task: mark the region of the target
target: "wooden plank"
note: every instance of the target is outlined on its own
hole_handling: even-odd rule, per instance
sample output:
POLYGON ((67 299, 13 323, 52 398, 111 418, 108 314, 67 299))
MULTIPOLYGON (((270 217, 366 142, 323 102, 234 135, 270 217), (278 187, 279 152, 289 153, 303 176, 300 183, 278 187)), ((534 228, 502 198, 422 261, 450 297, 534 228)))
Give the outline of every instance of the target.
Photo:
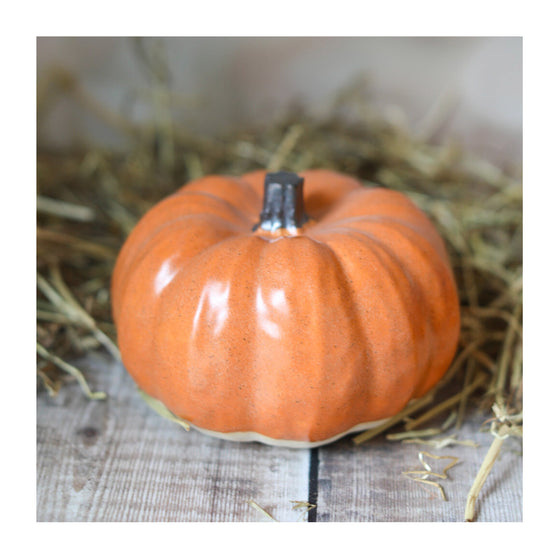
MULTIPOLYGON (((457 439, 464 440, 471 439, 480 444, 478 448, 455 446, 436 449, 423 445, 387 441, 383 435, 358 447, 348 438, 319 450, 317 522, 424 521, 451 521, 462 522, 468 492, 492 440, 492 435, 478 431, 485 418, 471 414, 469 420, 457 434, 457 439), (412 470, 424 470, 418 456, 419 452, 427 452, 440 456, 457 456, 460 460, 448 473, 449 479, 439 480, 448 501, 443 500, 437 488, 407 479, 401 472, 412 470)), ((522 462, 520 440, 512 438, 504 443, 503 452, 494 466, 477 502, 477 521, 522 521, 522 462)), ((449 460, 435 460, 425 456, 426 462, 436 471, 441 472, 449 460)))
POLYGON ((104 401, 88 401, 76 385, 66 386, 55 399, 43 393, 38 396, 37 419, 37 521, 268 521, 266 517, 246 502, 252 499, 279 521, 300 521, 301 513, 293 510, 291 500, 308 500, 309 451, 230 442, 208 437, 193 430, 187 432, 179 426, 159 417, 139 397, 132 381, 120 365, 98 356, 81 365, 90 380, 95 380, 93 389, 106 391, 110 397, 104 401))
MULTIPOLYGON (((321 522, 422 521, 462 521, 467 493, 491 442, 492 435, 478 431, 484 419, 472 414, 457 435, 459 439, 472 439, 481 445, 475 449, 456 446, 437 450, 421 445, 388 441, 383 437, 356 446, 349 437, 313 452, 218 440, 183 428, 159 417, 139 398, 132 381, 119 364, 97 355, 83 366, 95 390, 104 390, 110 395, 106 401, 88 401, 76 383, 68 386, 54 399, 43 393, 38 396, 37 419, 37 521, 268 521, 267 517, 246 503, 252 499, 280 522, 305 520, 300 511, 293 511, 291 500, 307 501, 309 495, 317 495, 318 506, 309 517, 321 522), (419 451, 459 457, 460 462, 449 471, 449 478, 440 482, 448 499, 444 502, 436 489, 404 478, 402 471, 422 468, 418 458, 419 451), (316 464, 310 464, 310 455, 316 456, 316 464)), ((477 500, 477 521, 522 521, 522 462, 520 441, 510 437, 504 444, 503 450, 477 500)), ((447 463, 426 459, 437 470, 447 463)))

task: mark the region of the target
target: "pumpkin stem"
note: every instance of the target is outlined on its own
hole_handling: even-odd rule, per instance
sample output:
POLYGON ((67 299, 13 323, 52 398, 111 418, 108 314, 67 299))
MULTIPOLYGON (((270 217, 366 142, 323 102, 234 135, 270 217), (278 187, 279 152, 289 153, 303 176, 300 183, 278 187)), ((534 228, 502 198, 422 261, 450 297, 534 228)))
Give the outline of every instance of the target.
POLYGON ((263 208, 260 217, 260 222, 253 228, 273 232, 280 229, 294 230, 300 228, 310 219, 305 212, 303 197, 303 178, 294 173, 281 171, 279 172, 269 173, 265 176, 263 208))

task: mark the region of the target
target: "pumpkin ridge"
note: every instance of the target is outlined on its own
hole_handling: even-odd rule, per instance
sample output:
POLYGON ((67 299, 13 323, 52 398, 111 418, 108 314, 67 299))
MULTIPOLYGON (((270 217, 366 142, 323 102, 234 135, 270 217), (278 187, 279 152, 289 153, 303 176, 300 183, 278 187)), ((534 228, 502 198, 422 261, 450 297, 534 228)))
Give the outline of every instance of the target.
POLYGON ((221 217, 208 213, 202 213, 200 214, 190 214, 175 218, 166 222, 159 227, 153 230, 152 235, 146 237, 145 243, 137 249, 137 258, 146 252, 152 250, 150 246, 158 236, 163 235, 172 234, 176 235, 177 231, 172 227, 182 224, 185 229, 189 228, 193 221, 200 220, 205 223, 210 227, 212 223, 224 226, 224 230, 230 231, 232 235, 244 233, 244 228, 229 221, 221 217), (171 229, 170 232, 165 230, 171 229))
MULTIPOLYGON (((163 224, 154 230, 150 236, 146 236, 144 242, 135 248, 136 250, 127 254, 128 260, 120 263, 113 276, 112 287, 113 294, 119 294, 126 288, 121 286, 121 278, 130 277, 131 271, 136 270, 155 248, 167 235, 176 237, 178 233, 177 229, 181 230, 187 229, 193 224, 193 220, 198 220, 199 216, 203 222, 213 221, 223 226, 222 231, 227 233, 221 240, 211 240, 207 246, 201 249, 199 253, 232 237, 243 232, 242 228, 234 225, 222 218, 209 214, 190 215, 188 220, 179 217, 163 224), (174 229, 173 226, 177 226, 184 223, 183 227, 174 229)), ((193 255, 191 259, 197 256, 193 255)))
MULTIPOLYGON (((415 297, 405 298, 402 287, 402 278, 406 279, 409 287, 414 294, 422 293, 421 289, 410 275, 408 270, 396 253, 386 247, 382 240, 366 232, 349 228, 339 234, 351 236, 367 250, 374 254, 377 262, 383 269, 391 281, 385 285, 390 286, 400 306, 400 312, 396 313, 395 310, 390 310, 398 317, 404 317, 406 320, 408 336, 411 342, 414 358, 414 372, 420 371, 420 365, 419 346, 416 341, 420 338, 427 338, 426 332, 417 332, 415 317, 410 304, 415 304, 415 297), (396 270, 402 272, 401 276, 394 275, 396 270)), ((428 371, 431 361, 428 357, 423 364, 424 373, 428 371)), ((429 344, 428 356, 432 355, 432 348, 429 344)))
MULTIPOLYGON (((426 317, 433 335, 433 340, 438 339, 441 329, 436 329, 433 315, 434 309, 430 302, 435 301, 445 300, 444 294, 450 290, 455 290, 455 286, 451 271, 448 266, 447 256, 441 256, 430 240, 413 228, 396 220, 379 220, 377 224, 389 227, 392 235, 397 234, 406 241, 410 249, 415 251, 416 256, 421 258, 422 262, 431 269, 431 277, 440 287, 436 297, 429 297, 427 291, 413 279, 424 303, 423 307, 427 312, 426 317), (431 251, 435 251, 440 260, 432 258, 431 251), (447 282, 443 283, 442 278, 447 278, 447 282)), ((391 253, 400 263, 400 267, 405 273, 409 278, 412 270, 401 261, 402 256, 398 254, 387 246, 386 236, 379 236, 369 231, 348 228, 362 235, 366 235, 374 239, 378 246, 391 253)), ((414 395, 415 398, 420 397, 436 383, 425 383, 433 376, 432 369, 435 365, 434 361, 438 348, 430 345, 430 352, 429 367, 426 368, 424 378, 418 382, 418 388, 414 395)), ((429 293, 433 296, 433 284, 429 293)), ((447 361, 451 362, 453 355, 447 361)))
MULTIPOLYGON (((418 338, 433 340, 435 333, 434 326, 431 320, 429 303, 423 288, 412 274, 407 263, 403 261, 402 256, 388 246, 384 239, 367 231, 348 228, 354 236, 368 238, 373 242, 372 249, 378 260, 383 266, 390 278, 394 280, 396 284, 400 284, 399 279, 394 275, 394 270, 402 271, 405 278, 414 297, 405 298, 402 288, 394 291, 402 305, 402 316, 406 317, 412 336, 412 340, 416 342, 418 338), (426 331, 418 333, 416 327, 416 315, 410 307, 410 302, 415 303, 418 296, 421 302, 419 306, 421 310, 420 314, 428 319, 426 327, 426 331), (393 264, 393 267, 387 267, 380 256, 379 251, 383 252, 393 264)), ((416 372, 423 371, 422 379, 417 383, 417 387, 422 385, 424 380, 428 377, 432 367, 434 351, 433 344, 422 344, 414 343, 415 365, 416 372), (427 356, 421 361, 419 354, 419 347, 428 348, 427 356), (419 367, 422 362, 422 368, 419 367)), ((416 394, 416 389, 412 396, 421 396, 416 394)))
MULTIPOLYGON (((312 344, 313 352, 322 357, 322 364, 319 368, 316 381, 319 385, 319 390, 314 393, 319 402, 310 404, 314 425, 320 425, 324 416, 324 423, 341 433, 360 422, 360 409, 368 409, 365 401, 357 402, 355 397, 358 390, 356 386, 356 374, 359 380, 363 369, 368 369, 370 360, 368 354, 354 351, 352 344, 358 345, 363 336, 361 321, 357 319, 356 307, 347 305, 349 301, 353 302, 351 283, 335 252, 328 244, 319 242, 308 236, 303 236, 317 254, 316 273, 307 277, 307 285, 309 292, 309 301, 314 301, 314 307, 308 310, 311 321, 311 333, 316 333, 309 339, 312 344), (353 357, 351 368, 345 361, 340 370, 333 370, 329 339, 324 322, 325 308, 341 319, 343 323, 353 330, 346 351, 348 358, 353 357), (329 272, 329 277, 339 292, 336 296, 334 289, 329 297, 336 298, 335 304, 324 300, 329 292, 326 288, 326 278, 321 272, 324 266, 329 272), (333 391, 332 382, 334 382, 334 393, 339 395, 331 405, 331 410, 321 409, 320 400, 333 391), (356 363, 365 362, 356 371, 356 363), (320 334, 319 348, 316 338, 320 334)), ((315 430, 312 440, 323 439, 322 435, 318 436, 315 430)), ((341 341, 336 342, 341 346, 341 341)))
POLYGON ((279 414, 286 416, 283 429, 294 438, 314 441, 324 439, 325 433, 341 431, 354 424, 354 408, 348 407, 357 397, 347 398, 350 390, 356 392, 355 378, 363 368, 359 364, 364 358, 351 347, 350 338, 357 339, 355 316, 351 315, 346 307, 347 295, 341 283, 342 270, 332 263, 332 251, 324 244, 303 236, 282 238, 275 244, 265 244, 255 273, 257 286, 262 288, 263 302, 269 302, 277 290, 281 289, 285 298, 287 315, 272 313, 271 318, 275 321, 279 320, 282 331, 281 339, 277 341, 267 338, 266 329, 259 326, 258 333, 253 342, 261 364, 271 363, 265 356, 268 352, 283 353, 287 370, 279 370, 273 363, 269 370, 258 368, 261 373, 254 382, 254 388, 260 397, 255 403, 257 416, 266 420, 250 430, 275 438, 279 426, 270 422, 270 415, 279 414), (335 343, 335 353, 342 367, 341 372, 332 362, 332 338, 336 323, 343 326, 344 336, 335 343), (341 358, 346 353, 359 368, 348 369, 341 358), (281 266, 287 257, 294 260, 294 267, 281 266), (325 407, 324 397, 330 397, 331 403, 325 407), (297 278, 305 281, 298 286, 297 278), (293 380, 286 384, 286 376, 293 380), (324 298, 329 297, 330 305, 324 298), (334 409, 340 406, 340 412, 334 409))
MULTIPOLYGON (((176 193, 163 200, 155 206, 136 224, 135 229, 126 241, 117 260, 114 276, 125 277, 131 268, 131 263, 139 252, 163 229, 177 221, 187 221, 193 217, 206 215, 214 219, 219 217, 209 211, 184 213, 182 208, 177 208, 173 203, 180 196, 176 193), (168 212, 180 214, 170 220, 168 216, 168 212)), ((232 206, 221 205, 227 210, 232 212, 232 218, 240 219, 238 227, 250 227, 252 221, 247 217, 243 218, 232 206)), ((211 197, 212 202, 216 202, 216 197, 211 197)), ((236 221, 232 220, 230 224, 234 225, 236 221)), ((220 217, 229 223, 225 217, 220 217)), ((195 193, 205 195, 205 193, 195 193)))
MULTIPOLYGON (((182 348, 181 365, 166 360, 166 369, 172 372, 183 369, 185 373, 178 375, 173 373, 165 388, 168 394, 160 398, 173 413, 189 422, 197 423, 202 428, 224 430, 223 424, 234 426, 233 430, 246 431, 251 425, 250 408, 231 409, 228 416, 224 418, 222 410, 226 410, 229 398, 216 391, 225 386, 219 379, 239 373, 238 383, 252 389, 246 378, 251 365, 242 366, 230 361, 223 370, 219 364, 232 354, 235 346, 241 347, 243 336, 249 341, 254 337, 251 315, 245 315, 232 331, 232 316, 240 317, 238 297, 235 292, 241 290, 240 284, 231 281, 237 273, 253 266, 250 261, 255 261, 255 251, 265 243, 251 235, 222 240, 230 243, 229 254, 235 257, 226 259, 215 258, 224 249, 216 244, 211 246, 203 253, 199 253, 191 266, 184 268, 174 280, 175 297, 180 297, 186 285, 203 287, 191 300, 193 307, 184 308, 194 322, 188 325, 189 336, 182 332, 176 344, 182 348), (226 286, 227 296, 221 303, 226 311, 224 318, 225 322, 219 334, 210 333, 215 324, 208 317, 210 312, 204 291, 208 285, 199 278, 212 278, 226 286), (208 348, 208 352, 221 355, 213 361, 208 359, 204 348, 208 348), (207 394, 205 399, 203 393, 206 386, 213 386, 215 390, 207 394), (176 391, 169 391, 170 381, 175 387, 176 391), (248 327, 246 331, 240 331, 243 323, 248 327), (236 334, 230 339, 223 333, 236 334)), ((163 355, 168 345, 166 337, 172 333, 165 323, 170 317, 170 309, 183 311, 177 304, 164 300, 158 315, 166 318, 155 337, 159 355, 163 355)), ((172 323, 182 325, 184 321, 177 316, 172 323)), ((169 297, 174 298, 173 292, 169 297)))
POLYGON ((416 205, 402 194, 395 191, 390 191, 382 187, 373 187, 365 188, 350 191, 345 197, 339 200, 333 205, 329 209, 321 218, 321 225, 325 227, 342 219, 350 218, 359 216, 364 217, 375 215, 391 215, 395 209, 403 209, 411 212, 415 219, 420 215, 423 215, 416 205))
POLYGON ((355 228, 351 225, 362 222, 378 223, 385 224, 392 227, 403 228, 409 231, 419 238, 427 242, 437 253, 440 258, 448 265, 449 261, 444 243, 442 242, 440 234, 431 223, 425 217, 421 224, 411 223, 403 219, 381 214, 370 216, 366 215, 362 216, 355 216, 338 220, 324 226, 325 230, 337 229, 338 227, 350 228, 361 232, 360 228, 355 228))
MULTIPOLYGON (((325 210, 322 213, 320 217, 317 221, 313 229, 322 229, 324 223, 328 224, 332 214, 347 210, 347 207, 352 208, 355 203, 354 198, 359 198, 362 193, 358 190, 351 190, 348 195, 337 200, 325 210)), ((304 191, 304 199, 307 205, 307 199, 304 191)), ((314 214, 310 212, 310 217, 315 218, 314 214)))
MULTIPOLYGON (((253 383, 247 382, 243 388, 247 397, 248 401, 254 403, 246 415, 246 423, 254 428, 259 424, 259 418, 262 413, 260 409, 259 395, 263 392, 263 387, 266 392, 268 378, 262 379, 257 375, 253 383)), ((257 295, 257 289, 260 282, 260 273, 262 264, 264 260, 264 256, 268 243, 261 247, 263 248, 259 252, 259 257, 254 269, 254 281, 251 289, 252 295, 251 300, 255 302, 257 295)), ((258 319, 255 314, 254 319, 251 323, 251 332, 246 333, 248 340, 258 341, 258 319)), ((251 363, 257 363, 258 357, 257 352, 258 346, 255 342, 250 353, 250 358, 251 363)), ((266 416, 266 409, 264 413, 266 416)))
MULTIPOLYGON (((140 376, 149 380, 142 383, 138 381, 138 369, 136 365, 140 357, 148 363, 155 363, 157 354, 154 349, 155 340, 162 330, 160 323, 165 324, 166 316, 161 310, 161 305, 167 300, 160 295, 154 296, 151 280, 158 275, 161 268, 150 271, 152 263, 160 258, 161 250, 166 246, 173 248, 174 238, 162 236, 159 240, 159 251, 152 250, 145 253, 142 259, 129 273, 127 285, 123 288, 119 301, 115 303, 114 313, 121 327, 119 334, 119 345, 123 351, 123 362, 140 387, 148 394, 165 402, 164 396, 154 394, 153 389, 154 383, 158 382, 160 373, 156 373, 157 367, 151 366, 152 373, 146 376, 146 370, 140 376), (124 334, 128 337, 133 330, 139 330, 150 333, 144 345, 129 355, 126 349, 128 342, 123 340, 124 334), (137 298, 140 291, 147 297, 137 298), (144 346, 149 345, 151 350, 144 346), (121 310, 127 310, 126 314, 121 310)), ((213 241, 199 252, 191 256, 188 266, 184 266, 184 259, 178 258, 183 261, 178 265, 178 270, 165 287, 166 291, 170 291, 177 282, 182 281, 196 269, 196 260, 207 251, 219 245, 217 244, 233 239, 231 235, 219 241, 213 241)), ((181 253, 170 251, 166 261, 181 253)), ((240 238, 234 237, 236 241, 240 238)))
POLYGON ((349 176, 333 170, 319 169, 312 169, 301 172, 301 175, 304 179, 304 203, 309 216, 315 220, 323 219, 323 216, 340 203, 349 193, 363 188, 360 182, 349 176))
MULTIPOLYGON (((352 286, 353 282, 338 254, 329 244, 321 240, 312 239, 317 243, 321 244, 328 253, 340 275, 343 280, 342 286, 345 294, 344 301, 351 307, 343 312, 350 316, 352 323, 356 328, 359 340, 365 340, 366 336, 365 331, 355 296, 355 291, 352 286)), ((370 409, 369 404, 369 393, 368 395, 367 404, 363 405, 364 411, 362 414, 363 418, 361 420, 359 414, 356 414, 356 404, 354 409, 352 419, 348 419, 348 425, 342 430, 344 431, 360 423, 372 420, 366 412, 370 409)), ((366 353, 367 367, 371 368, 371 358, 366 353)))

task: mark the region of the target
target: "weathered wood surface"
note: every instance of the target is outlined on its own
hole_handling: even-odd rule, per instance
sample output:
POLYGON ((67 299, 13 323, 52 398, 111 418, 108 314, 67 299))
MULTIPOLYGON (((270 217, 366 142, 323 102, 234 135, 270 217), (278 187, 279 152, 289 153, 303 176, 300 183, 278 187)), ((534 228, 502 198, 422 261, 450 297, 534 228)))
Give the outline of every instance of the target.
MULTIPOLYGON (((434 449, 425 445, 390 442, 381 437, 358 447, 347 439, 320 454, 317 521, 341 521, 358 522, 362 521, 431 522, 463 521, 466 497, 492 440, 491 434, 478 432, 484 418, 474 416, 458 434, 458 440, 471 439, 480 444, 478 448, 457 446, 434 449), (423 469, 418 456, 419 452, 428 452, 437 456, 453 456, 459 458, 459 462, 449 470, 447 479, 437 480, 444 490, 447 500, 443 500, 437 488, 407 479, 402 472, 423 469)), ((522 521, 522 459, 520 455, 520 442, 510 439, 505 442, 502 452, 483 487, 477 505, 477 521, 522 521)), ((425 456, 425 460, 435 472, 440 472, 452 461, 448 459, 435 459, 425 456)))
MULTIPOLYGON (((251 498, 279 521, 301 521, 307 518, 293 508, 292 500, 306 501, 317 492, 317 508, 308 518, 320 522, 357 521, 462 521, 467 493, 491 441, 491 435, 478 431, 483 418, 474 416, 458 434, 459 439, 473 439, 481 444, 477 449, 456 446, 435 451, 425 446, 388 442, 383 437, 356 447, 349 438, 313 452, 223 441, 205 436, 192 430, 187 433, 183 428, 159 417, 143 402, 123 367, 99 355, 89 360, 86 367, 94 389, 106 391, 110 396, 104 401, 88 401, 76 384, 65 387, 54 399, 42 392, 38 396, 37 419, 37 521, 267 521, 267 517, 247 504, 251 498), (436 489, 406 479, 401 471, 422 468, 418 459, 419 450, 460 457, 460 462, 449 471, 449 478, 441 481, 448 500, 443 501, 436 489)), ((522 461, 519 441, 507 441, 481 493, 477 508, 477 521, 522 521, 522 461)), ((426 459, 436 470, 448 462, 426 459)))
POLYGON ((194 431, 186 432, 182 427, 161 418, 151 410, 139 396, 132 381, 119 365, 100 362, 90 362, 88 373, 109 396, 106 401, 86 401, 77 386, 68 386, 54 400, 45 395, 40 395, 38 408, 37 520, 44 521, 260 521, 262 516, 246 503, 252 499, 280 520, 298 520, 299 514, 292 511, 290 500, 307 500, 308 487, 309 453, 304 450, 276 449, 256 444, 238 444, 207 437, 194 431))

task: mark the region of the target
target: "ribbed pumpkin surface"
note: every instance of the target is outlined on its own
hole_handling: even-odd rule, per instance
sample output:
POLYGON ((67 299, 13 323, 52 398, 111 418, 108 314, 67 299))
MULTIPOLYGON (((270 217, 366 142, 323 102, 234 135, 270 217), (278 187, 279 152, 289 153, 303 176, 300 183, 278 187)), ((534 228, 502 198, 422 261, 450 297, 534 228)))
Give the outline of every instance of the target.
POLYGON ((380 188, 365 188, 352 178, 328 170, 303 171, 305 210, 311 219, 295 234, 282 231, 273 235, 254 229, 262 207, 265 171, 250 173, 239 178, 211 176, 190 183, 151 209, 132 232, 119 255, 112 283, 113 311, 124 365, 140 388, 196 427, 221 433, 254 432, 275 440, 312 443, 331 439, 360 424, 390 417, 435 385, 449 367, 457 346, 460 319, 457 292, 443 242, 426 216, 405 195, 380 188))

